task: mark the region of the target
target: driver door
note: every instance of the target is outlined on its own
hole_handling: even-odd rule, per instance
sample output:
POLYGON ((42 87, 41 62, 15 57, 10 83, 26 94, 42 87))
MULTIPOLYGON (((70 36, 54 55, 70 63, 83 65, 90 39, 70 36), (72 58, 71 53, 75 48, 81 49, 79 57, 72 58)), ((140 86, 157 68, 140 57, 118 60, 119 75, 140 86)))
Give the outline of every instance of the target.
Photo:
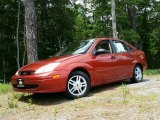
POLYGON ((95 47, 93 52, 95 55, 97 50, 98 51, 100 49, 105 49, 106 52, 104 53, 92 56, 92 60, 91 63, 94 68, 94 75, 95 83, 96 85, 110 82, 114 81, 119 75, 117 67, 118 67, 117 61, 117 57, 116 54, 113 53, 113 49, 109 40, 103 40, 99 42, 95 47))

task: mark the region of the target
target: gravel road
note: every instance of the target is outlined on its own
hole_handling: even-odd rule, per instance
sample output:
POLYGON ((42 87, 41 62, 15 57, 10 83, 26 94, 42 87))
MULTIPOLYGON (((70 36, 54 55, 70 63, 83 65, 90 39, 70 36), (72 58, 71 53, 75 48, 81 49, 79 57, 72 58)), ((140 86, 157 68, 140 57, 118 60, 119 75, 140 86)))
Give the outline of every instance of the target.
POLYGON ((128 81, 124 82, 120 82, 97 87, 91 89, 90 94, 86 97, 74 100, 69 100, 65 97, 64 93, 48 94, 43 94, 37 95, 27 94, 15 93, 12 91, 4 95, 0 95, 0 120, 159 120, 160 118, 160 75, 154 75, 150 76, 144 76, 144 81, 140 83, 132 84, 128 81))

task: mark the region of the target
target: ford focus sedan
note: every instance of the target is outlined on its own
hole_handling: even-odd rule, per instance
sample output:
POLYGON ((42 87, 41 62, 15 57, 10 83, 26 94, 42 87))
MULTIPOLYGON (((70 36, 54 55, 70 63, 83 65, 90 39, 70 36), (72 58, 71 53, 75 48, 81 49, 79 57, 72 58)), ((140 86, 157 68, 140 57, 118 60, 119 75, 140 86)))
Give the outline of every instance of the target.
POLYGON ((89 91, 91 87, 105 84, 118 81, 121 81, 125 79, 129 79, 133 82, 137 83, 143 81, 143 72, 147 66, 145 55, 142 51, 137 49, 129 44, 123 41, 111 38, 98 38, 82 41, 76 42, 70 45, 66 48, 58 53, 54 57, 45 60, 32 63, 20 68, 12 78, 12 83, 14 90, 19 92, 38 93, 66 92, 66 95, 71 98, 77 98, 81 97, 86 96, 89 91))

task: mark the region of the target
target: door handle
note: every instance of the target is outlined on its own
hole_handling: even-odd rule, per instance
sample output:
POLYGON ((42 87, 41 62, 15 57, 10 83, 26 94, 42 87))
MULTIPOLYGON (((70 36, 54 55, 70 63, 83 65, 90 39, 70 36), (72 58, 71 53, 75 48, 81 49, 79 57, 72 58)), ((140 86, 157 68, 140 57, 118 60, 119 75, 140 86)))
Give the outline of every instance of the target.
POLYGON ((129 52, 128 57, 132 57, 132 54, 130 53, 129 52))
POLYGON ((111 56, 111 59, 115 59, 116 57, 115 56, 111 56))

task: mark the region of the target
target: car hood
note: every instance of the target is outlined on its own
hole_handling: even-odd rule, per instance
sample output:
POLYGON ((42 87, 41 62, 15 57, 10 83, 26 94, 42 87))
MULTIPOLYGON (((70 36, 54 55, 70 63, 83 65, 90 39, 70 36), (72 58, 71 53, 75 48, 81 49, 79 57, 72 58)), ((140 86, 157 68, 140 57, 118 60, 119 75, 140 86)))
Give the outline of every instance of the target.
POLYGON ((35 62, 27 65, 21 68, 19 71, 34 71, 43 66, 51 63, 58 62, 63 62, 69 59, 75 58, 76 57, 81 55, 79 53, 78 55, 74 55, 62 56, 55 57, 40 61, 35 62))

